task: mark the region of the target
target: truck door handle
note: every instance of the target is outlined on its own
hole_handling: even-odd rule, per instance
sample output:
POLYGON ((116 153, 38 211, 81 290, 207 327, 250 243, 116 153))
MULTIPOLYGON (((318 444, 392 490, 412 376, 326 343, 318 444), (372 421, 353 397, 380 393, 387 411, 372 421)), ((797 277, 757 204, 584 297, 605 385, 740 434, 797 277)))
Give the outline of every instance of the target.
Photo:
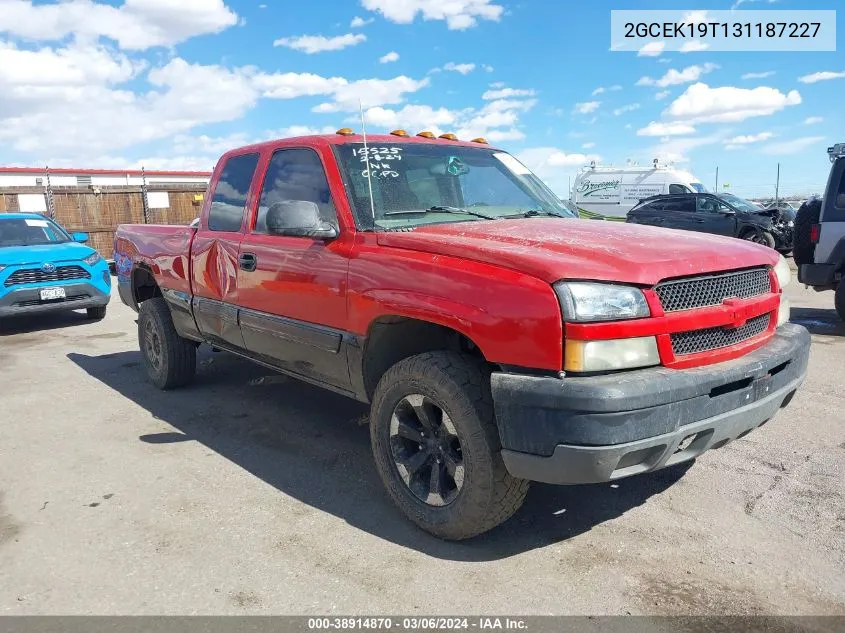
POLYGON ((257 262, 257 258, 255 254, 251 253, 241 253, 239 257, 239 266, 243 271, 251 272, 256 270, 257 262))

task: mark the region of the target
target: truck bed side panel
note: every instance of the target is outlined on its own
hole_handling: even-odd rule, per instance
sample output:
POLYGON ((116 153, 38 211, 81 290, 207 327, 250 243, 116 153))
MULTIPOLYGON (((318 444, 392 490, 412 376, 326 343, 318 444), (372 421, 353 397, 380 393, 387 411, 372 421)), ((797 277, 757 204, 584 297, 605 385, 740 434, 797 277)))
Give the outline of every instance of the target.
POLYGON ((119 225, 115 238, 115 262, 120 296, 124 303, 137 310, 138 302, 137 288, 139 271, 150 273, 170 306, 176 328, 182 336, 198 340, 200 336, 195 324, 191 308, 190 255, 195 229, 188 227, 164 225, 119 225))

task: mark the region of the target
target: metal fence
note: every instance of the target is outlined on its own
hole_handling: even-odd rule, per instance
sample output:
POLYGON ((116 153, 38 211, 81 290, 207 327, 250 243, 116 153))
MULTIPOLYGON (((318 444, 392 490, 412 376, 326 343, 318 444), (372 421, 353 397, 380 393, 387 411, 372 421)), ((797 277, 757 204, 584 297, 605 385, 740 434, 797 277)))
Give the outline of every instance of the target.
POLYGON ((52 217, 70 232, 84 232, 90 235, 90 245, 98 250, 102 257, 109 260, 113 259, 113 243, 116 227, 120 224, 132 223, 167 224, 188 224, 199 214, 206 185, 188 184, 148 184, 144 186, 106 186, 6 187, 0 188, 0 212, 26 211, 33 207, 46 210, 41 212, 52 217), (43 205, 33 204, 39 194, 44 197, 43 205), (26 204, 21 204, 22 195, 27 200, 26 204))

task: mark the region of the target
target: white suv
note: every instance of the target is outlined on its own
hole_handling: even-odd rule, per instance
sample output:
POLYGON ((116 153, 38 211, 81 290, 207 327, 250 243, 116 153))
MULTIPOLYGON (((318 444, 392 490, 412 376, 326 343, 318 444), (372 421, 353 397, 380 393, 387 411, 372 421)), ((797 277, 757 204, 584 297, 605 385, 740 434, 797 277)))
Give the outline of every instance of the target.
POLYGON ((832 165, 825 193, 822 199, 808 200, 799 210, 795 221, 794 242, 794 258, 797 265, 799 282, 812 286, 816 290, 835 290, 835 306, 839 317, 845 321, 845 284, 841 281, 845 273, 845 143, 840 143, 827 149, 832 165))

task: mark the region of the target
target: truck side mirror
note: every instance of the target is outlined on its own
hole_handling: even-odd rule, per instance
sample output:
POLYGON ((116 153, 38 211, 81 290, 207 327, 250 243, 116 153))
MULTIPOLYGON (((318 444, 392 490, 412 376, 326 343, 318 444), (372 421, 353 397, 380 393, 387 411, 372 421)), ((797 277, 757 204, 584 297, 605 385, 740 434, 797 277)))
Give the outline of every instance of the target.
POLYGON ((266 220, 267 231, 271 234, 288 236, 309 237, 317 239, 333 239, 339 234, 336 227, 330 223, 323 221, 320 217, 319 207, 311 201, 287 200, 273 203, 267 211, 266 220))
POLYGON ((73 241, 81 243, 86 243, 89 239, 88 233, 80 232, 76 232, 71 235, 73 241))

